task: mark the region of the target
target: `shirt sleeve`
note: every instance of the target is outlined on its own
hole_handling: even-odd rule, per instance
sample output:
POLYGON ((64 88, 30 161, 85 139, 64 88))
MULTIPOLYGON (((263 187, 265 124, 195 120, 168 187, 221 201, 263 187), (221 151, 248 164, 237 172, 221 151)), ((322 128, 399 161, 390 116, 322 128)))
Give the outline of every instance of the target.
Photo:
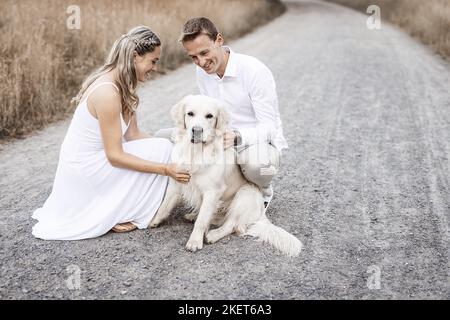
POLYGON ((248 145, 265 142, 270 142, 274 140, 276 136, 276 129, 277 117, 276 110, 278 110, 278 102, 276 90, 276 85, 271 71, 267 68, 262 68, 255 73, 249 86, 249 94, 255 114, 258 123, 256 127, 250 128, 243 128, 238 130, 241 135, 243 145, 248 145))

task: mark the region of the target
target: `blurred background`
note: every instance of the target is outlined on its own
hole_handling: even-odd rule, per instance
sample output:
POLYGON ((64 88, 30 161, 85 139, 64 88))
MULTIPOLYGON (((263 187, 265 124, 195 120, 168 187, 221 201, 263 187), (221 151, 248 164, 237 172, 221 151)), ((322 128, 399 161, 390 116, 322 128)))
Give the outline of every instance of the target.
MULTIPOLYGON (((285 6, 278 0, 168 0, 96 0, 77 0, 75 5, 80 8, 81 24, 79 29, 69 29, 66 24, 71 15, 66 10, 74 4, 74 0, 0 0, 0 142, 13 138, 19 138, 50 123, 67 118, 73 111, 69 104, 70 100, 77 92, 84 78, 101 65, 114 41, 131 28, 138 25, 147 25, 157 33, 163 44, 163 52, 159 73, 176 68, 188 60, 177 41, 181 27, 186 20, 195 16, 207 16, 215 22, 227 40, 236 38, 273 19, 285 11, 285 6)), ((365 14, 368 6, 374 4, 380 6, 382 21, 397 25, 430 47, 445 58, 450 59, 450 0, 325 0, 353 8, 365 14)))
POLYGON ((431 46, 435 51, 447 59, 450 59, 450 0, 353 0, 326 0, 325 1, 332 2, 350 7, 362 12, 366 12, 366 9, 371 5, 378 5, 381 10, 381 15, 382 21, 392 23, 399 26, 411 35, 426 44, 431 46))
POLYGON ((198 16, 206 16, 215 22, 227 40, 238 37, 267 22, 284 12, 285 8, 278 0, 192 0, 188 1, 180 0, 95 0, 38 0, 0 0, 0 142, 10 138, 19 138, 52 122, 66 118, 74 112, 70 107, 70 99, 77 93, 84 78, 101 65, 115 40, 134 26, 141 25, 149 26, 162 40, 163 52, 159 68, 160 74, 175 68, 188 60, 177 41, 183 23, 190 18, 198 16), (80 29, 69 29, 67 23, 72 14, 68 8, 73 5, 80 7, 80 29))

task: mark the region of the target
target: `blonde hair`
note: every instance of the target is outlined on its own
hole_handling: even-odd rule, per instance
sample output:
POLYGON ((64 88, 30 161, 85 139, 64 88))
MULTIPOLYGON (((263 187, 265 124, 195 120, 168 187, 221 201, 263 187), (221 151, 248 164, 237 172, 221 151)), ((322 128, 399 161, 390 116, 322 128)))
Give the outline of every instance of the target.
POLYGON ((116 80, 119 88, 122 100, 122 111, 129 114, 134 114, 139 103, 139 99, 135 91, 138 82, 137 75, 134 63, 134 52, 141 56, 154 51, 156 47, 161 45, 160 39, 148 27, 140 26, 132 29, 115 41, 103 66, 88 76, 83 83, 79 92, 71 101, 71 103, 78 104, 88 87, 101 76, 116 68, 118 76, 116 80))

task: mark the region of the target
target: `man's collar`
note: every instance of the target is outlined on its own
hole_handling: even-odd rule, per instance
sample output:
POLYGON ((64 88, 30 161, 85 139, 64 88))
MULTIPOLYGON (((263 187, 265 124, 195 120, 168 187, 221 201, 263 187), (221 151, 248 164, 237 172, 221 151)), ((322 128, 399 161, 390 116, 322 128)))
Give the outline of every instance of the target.
MULTIPOLYGON (((237 67, 235 54, 230 47, 226 46, 222 46, 222 47, 225 51, 229 53, 229 55, 226 68, 223 76, 222 79, 225 77, 237 77, 237 67)), ((216 74, 212 75, 215 79, 220 80, 221 78, 216 74)))
POLYGON ((229 54, 227 65, 225 70, 224 77, 237 77, 237 69, 236 58, 235 54, 230 47, 226 46, 223 46, 223 47, 229 54))

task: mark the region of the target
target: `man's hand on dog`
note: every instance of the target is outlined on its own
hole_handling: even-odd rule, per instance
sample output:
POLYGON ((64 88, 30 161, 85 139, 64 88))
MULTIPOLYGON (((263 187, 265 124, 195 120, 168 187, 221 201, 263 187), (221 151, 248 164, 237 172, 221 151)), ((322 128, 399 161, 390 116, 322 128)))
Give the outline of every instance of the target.
POLYGON ((235 145, 235 141, 236 135, 234 131, 230 130, 227 129, 224 135, 223 141, 224 145, 224 149, 226 149, 235 145))

